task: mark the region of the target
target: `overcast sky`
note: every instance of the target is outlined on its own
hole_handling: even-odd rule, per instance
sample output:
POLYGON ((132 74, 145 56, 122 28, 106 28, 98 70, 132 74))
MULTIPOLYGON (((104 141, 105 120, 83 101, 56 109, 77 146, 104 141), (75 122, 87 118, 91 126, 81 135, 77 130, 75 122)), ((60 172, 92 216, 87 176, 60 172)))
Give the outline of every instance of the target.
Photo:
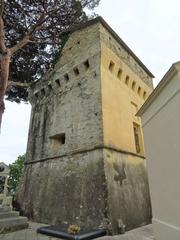
MULTIPOLYGON (((152 0, 148 1, 142 0, 101 0, 101 3, 97 9, 96 12, 104 18, 108 23, 118 34, 134 52, 156 77, 154 80, 155 87, 159 81, 172 64, 172 63, 180 60, 180 30, 179 26, 180 20, 180 0, 152 0)), ((6 102, 6 111, 3 117, 3 121, 0 139, 0 162, 11 163, 15 161, 18 155, 24 154, 26 150, 27 138, 30 114, 30 106, 26 104, 19 104, 6 102)))

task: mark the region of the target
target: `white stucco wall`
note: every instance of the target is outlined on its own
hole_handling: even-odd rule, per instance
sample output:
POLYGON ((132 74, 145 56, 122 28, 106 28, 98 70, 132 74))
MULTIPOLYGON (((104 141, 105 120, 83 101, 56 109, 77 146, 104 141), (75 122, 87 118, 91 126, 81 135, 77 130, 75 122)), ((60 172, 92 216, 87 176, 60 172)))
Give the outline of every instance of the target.
MULTIPOLYGON (((145 143, 145 147, 147 159, 147 164, 149 179, 153 213, 153 224, 156 240, 180 240, 180 79, 178 69, 168 76, 169 79, 166 79, 166 84, 153 99, 151 104, 146 108, 142 115, 143 130, 145 143)), ((180 64, 178 63, 178 68, 180 64)))

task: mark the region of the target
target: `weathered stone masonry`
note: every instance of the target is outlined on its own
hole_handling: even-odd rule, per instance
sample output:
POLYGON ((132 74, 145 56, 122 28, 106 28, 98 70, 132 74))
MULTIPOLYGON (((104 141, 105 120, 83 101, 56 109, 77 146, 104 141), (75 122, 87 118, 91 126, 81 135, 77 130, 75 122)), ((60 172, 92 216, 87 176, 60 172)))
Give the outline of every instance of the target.
MULTIPOLYGON (((106 131, 107 114, 106 97, 106 87, 104 81, 109 71, 106 61, 111 61, 109 54, 106 60, 103 60, 103 44, 130 69, 128 74, 135 74, 148 94, 152 91, 152 76, 148 70, 121 45, 107 27, 107 25, 100 17, 69 33, 69 37, 63 49, 59 60, 54 69, 40 81, 31 88, 30 97, 32 108, 27 150, 26 164, 23 179, 18 191, 18 200, 25 214, 34 221, 54 224, 66 222, 79 224, 81 226, 95 227, 106 226, 114 235, 120 231, 119 221, 126 225, 126 230, 150 222, 151 213, 148 184, 144 160, 144 156, 136 154, 129 146, 124 148, 122 144, 116 145, 106 131), (112 43, 107 42, 107 36, 112 38, 112 43), (121 50, 121 54, 116 52, 117 46, 121 50)), ((142 104, 144 100, 142 96, 137 104, 142 104)), ((111 87, 108 92, 111 94, 111 87)))

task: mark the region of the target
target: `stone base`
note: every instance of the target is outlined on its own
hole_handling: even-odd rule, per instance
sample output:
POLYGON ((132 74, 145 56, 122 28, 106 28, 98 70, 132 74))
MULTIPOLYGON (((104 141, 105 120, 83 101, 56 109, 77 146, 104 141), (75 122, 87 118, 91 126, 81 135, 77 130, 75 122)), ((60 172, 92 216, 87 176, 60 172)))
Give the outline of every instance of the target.
POLYGON ((15 231, 20 229, 27 228, 28 226, 27 219, 28 218, 19 216, 19 212, 15 211, 11 211, 11 208, 9 207, 2 207, 1 205, 0 210, 0 233, 8 232, 13 231, 15 231))
POLYGON ((34 221, 45 223, 52 225, 66 224, 76 224, 83 228, 95 229, 102 228, 106 229, 113 234, 118 234, 140 226, 147 224, 151 222, 151 210, 147 177, 144 159, 139 157, 118 152, 113 150, 101 149, 96 149, 88 152, 75 154, 70 156, 65 156, 58 159, 30 164, 26 165, 24 175, 24 180, 19 190, 17 199, 25 216, 34 221))

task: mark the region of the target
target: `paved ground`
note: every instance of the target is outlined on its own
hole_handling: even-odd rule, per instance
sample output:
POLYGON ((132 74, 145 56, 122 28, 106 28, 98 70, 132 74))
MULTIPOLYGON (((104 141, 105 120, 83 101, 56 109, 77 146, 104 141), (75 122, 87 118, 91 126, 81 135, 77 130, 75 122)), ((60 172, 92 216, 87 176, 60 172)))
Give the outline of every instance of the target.
POLYGON ((153 236, 153 232, 152 225, 146 225, 146 226, 138 228, 134 230, 129 231, 122 235, 108 236, 102 237, 97 239, 100 240, 155 240, 153 236))
MULTIPOLYGON (((0 234, 0 240, 57 240, 57 238, 52 238, 39 234, 36 233, 36 229, 41 226, 45 226, 42 224, 34 223, 30 222, 29 224, 29 228, 24 230, 17 231, 12 233, 4 234, 0 234)), ((124 235, 108 236, 98 238, 98 240, 153 240, 153 234, 152 225, 149 225, 142 227, 125 233, 124 235)))

